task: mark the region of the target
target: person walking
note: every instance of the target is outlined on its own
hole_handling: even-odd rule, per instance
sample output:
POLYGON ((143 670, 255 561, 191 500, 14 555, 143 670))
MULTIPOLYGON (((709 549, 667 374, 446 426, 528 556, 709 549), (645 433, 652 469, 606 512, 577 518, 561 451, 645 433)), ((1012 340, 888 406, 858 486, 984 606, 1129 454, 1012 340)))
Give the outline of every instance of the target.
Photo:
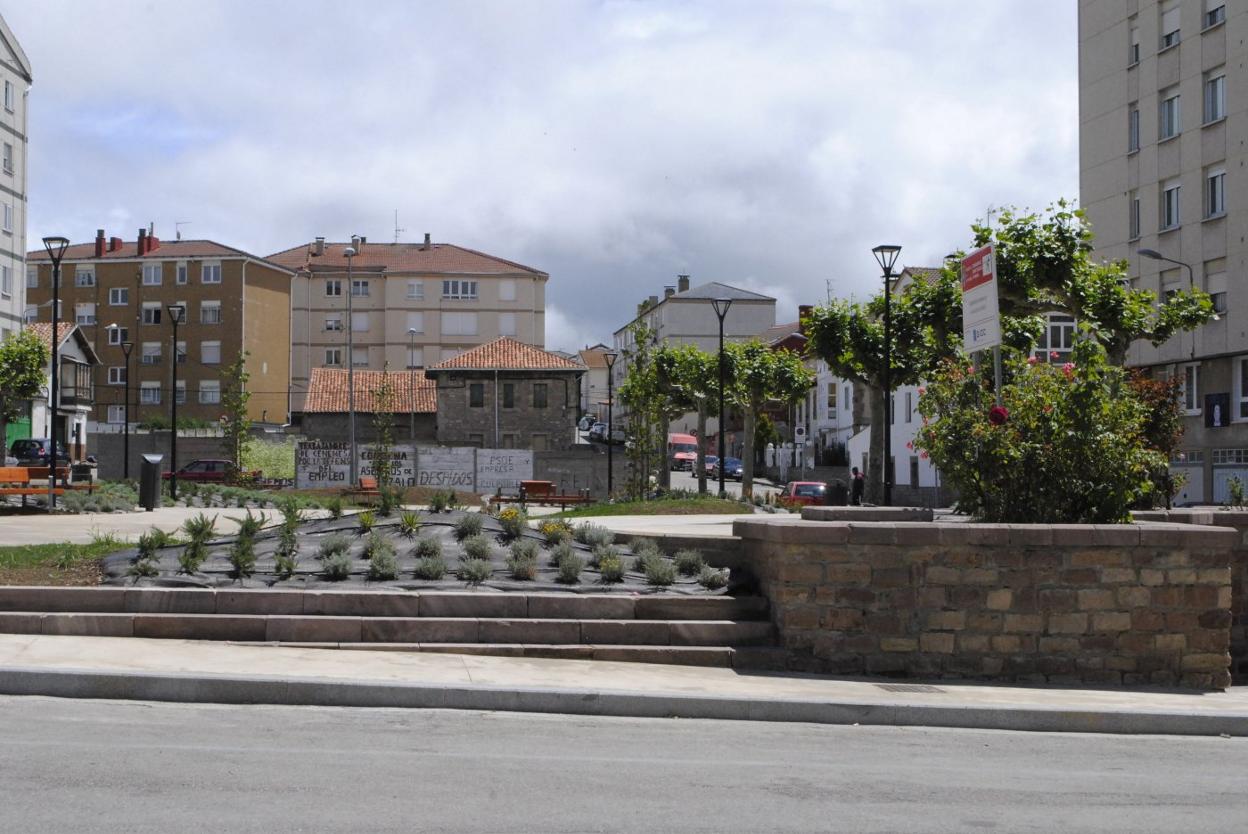
POLYGON ((851 474, 851 492, 850 501, 851 505, 857 506, 861 505, 865 489, 865 480, 863 475, 857 467, 852 467, 851 474))

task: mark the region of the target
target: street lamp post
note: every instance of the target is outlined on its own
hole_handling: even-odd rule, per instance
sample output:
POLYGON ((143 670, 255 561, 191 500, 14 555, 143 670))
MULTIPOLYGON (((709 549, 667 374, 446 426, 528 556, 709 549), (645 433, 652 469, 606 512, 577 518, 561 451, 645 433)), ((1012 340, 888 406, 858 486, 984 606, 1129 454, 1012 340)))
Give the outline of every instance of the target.
POLYGON ((415 443, 415 417, 416 363, 414 362, 415 338, 418 332, 415 328, 408 328, 409 350, 408 361, 410 390, 409 405, 410 410, 409 429, 409 442, 415 443))
POLYGON ((177 499, 177 383, 178 345, 177 337, 178 327, 182 320, 185 310, 184 305, 167 305, 172 327, 171 374, 170 481, 171 499, 177 499))
POLYGON ((717 449, 719 461, 718 467, 719 497, 726 498, 725 475, 725 368, 724 339, 724 322, 727 314, 732 304, 732 298, 716 298, 711 301, 718 320, 718 440, 717 449))
POLYGON ((69 243, 67 238, 60 236, 43 237, 43 242, 52 262, 53 270, 52 282, 53 296, 51 315, 51 354, 50 383, 48 400, 49 418, 49 445, 48 509, 51 513, 55 507, 55 476, 58 459, 58 439, 56 427, 57 414, 59 409, 59 315, 60 311, 59 294, 61 275, 61 262, 69 243))
POLYGON ((893 268, 901 250, 899 245, 878 245, 871 250, 883 270, 885 307, 883 339, 884 343, 884 367, 883 372, 884 404, 884 414, 883 455, 881 463, 881 479, 883 486, 883 506, 891 506, 891 493, 893 476, 891 462, 892 393, 891 374, 891 287, 893 276, 893 268))
MULTIPOLYGON (((121 347, 125 360, 124 395, 123 458, 123 478, 129 480, 129 412, 130 390, 130 358, 133 347, 133 342, 126 340, 117 342, 121 347)), ((120 335, 121 328, 115 322, 104 328, 112 334, 120 335)))
POLYGON ((347 260, 347 308, 348 382, 349 438, 350 460, 349 471, 351 485, 357 484, 357 466, 354 373, 353 338, 353 297, 354 293, 352 272, 353 258, 357 255, 358 237, 352 236, 352 246, 344 248, 344 256, 347 260))
POLYGON ((607 366, 608 374, 608 416, 606 436, 608 459, 607 498, 610 499, 613 489, 613 449, 612 436, 614 432, 613 419, 613 367, 619 355, 613 351, 608 351, 602 355, 607 366))

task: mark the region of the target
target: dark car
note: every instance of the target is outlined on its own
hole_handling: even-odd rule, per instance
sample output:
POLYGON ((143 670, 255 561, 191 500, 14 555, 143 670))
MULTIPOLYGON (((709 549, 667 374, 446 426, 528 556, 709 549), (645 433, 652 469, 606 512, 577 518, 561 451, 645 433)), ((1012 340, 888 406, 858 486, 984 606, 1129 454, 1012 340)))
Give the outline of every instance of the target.
MULTIPOLYGON (((231 463, 227 460, 215 459, 197 459, 185 465, 176 472, 178 480, 201 482, 224 482, 231 463)), ((163 478, 169 480, 173 475, 169 472, 163 472, 163 478)), ((259 477, 260 472, 247 473, 254 477, 259 477)))
MULTIPOLYGON (((724 465, 724 472, 725 478, 740 481, 743 479, 743 467, 741 459, 732 457, 726 457, 724 465)), ((712 476, 717 478, 719 473, 718 467, 711 467, 707 466, 712 476)))
MULTIPOLYGON (((49 466, 51 442, 49 438, 32 438, 13 441, 10 450, 10 455, 17 460, 17 466, 49 466)), ((57 466, 69 464, 69 457, 63 445, 57 443, 57 466)))

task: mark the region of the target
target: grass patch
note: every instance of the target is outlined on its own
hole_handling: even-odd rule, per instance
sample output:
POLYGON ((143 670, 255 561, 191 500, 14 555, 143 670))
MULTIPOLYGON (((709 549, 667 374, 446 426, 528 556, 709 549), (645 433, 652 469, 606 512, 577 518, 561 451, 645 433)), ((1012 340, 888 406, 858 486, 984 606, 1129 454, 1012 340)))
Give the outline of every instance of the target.
POLYGON ((68 543, 8 546, 0 547, 0 585, 43 585, 66 586, 99 585, 102 575, 99 561, 105 556, 128 546, 125 541, 110 537, 99 537, 90 544, 72 544, 68 543))
POLYGON ((555 518, 581 518, 607 516, 642 515, 749 514, 752 510, 738 501, 707 496, 706 497, 669 499, 650 501, 631 501, 595 504, 568 510, 554 515, 555 518))

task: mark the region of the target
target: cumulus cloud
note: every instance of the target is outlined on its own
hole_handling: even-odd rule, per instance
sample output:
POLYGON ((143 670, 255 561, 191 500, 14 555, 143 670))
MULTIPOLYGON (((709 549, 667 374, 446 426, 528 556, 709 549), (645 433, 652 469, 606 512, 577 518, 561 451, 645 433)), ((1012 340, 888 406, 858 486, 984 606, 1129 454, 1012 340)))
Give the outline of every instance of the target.
POLYGON ((31 96, 30 239, 57 232, 86 241, 100 225, 127 236, 149 221, 168 238, 176 221, 192 221, 183 231, 265 254, 317 236, 393 240, 393 211, 411 240, 425 233, 548 270, 548 346, 572 349, 603 339, 630 318, 636 302, 684 273, 774 294, 781 320, 832 292, 863 296, 879 283, 869 247, 880 242, 901 243, 903 263, 926 265, 968 242, 968 224, 995 205, 1041 205, 1077 193, 1075 12, 1071 5, 1020 0, 897 0, 893 2, 584 2, 421 4, 381 0, 349 7, 335 1, 45 0, 4 10, 35 69, 31 96))

